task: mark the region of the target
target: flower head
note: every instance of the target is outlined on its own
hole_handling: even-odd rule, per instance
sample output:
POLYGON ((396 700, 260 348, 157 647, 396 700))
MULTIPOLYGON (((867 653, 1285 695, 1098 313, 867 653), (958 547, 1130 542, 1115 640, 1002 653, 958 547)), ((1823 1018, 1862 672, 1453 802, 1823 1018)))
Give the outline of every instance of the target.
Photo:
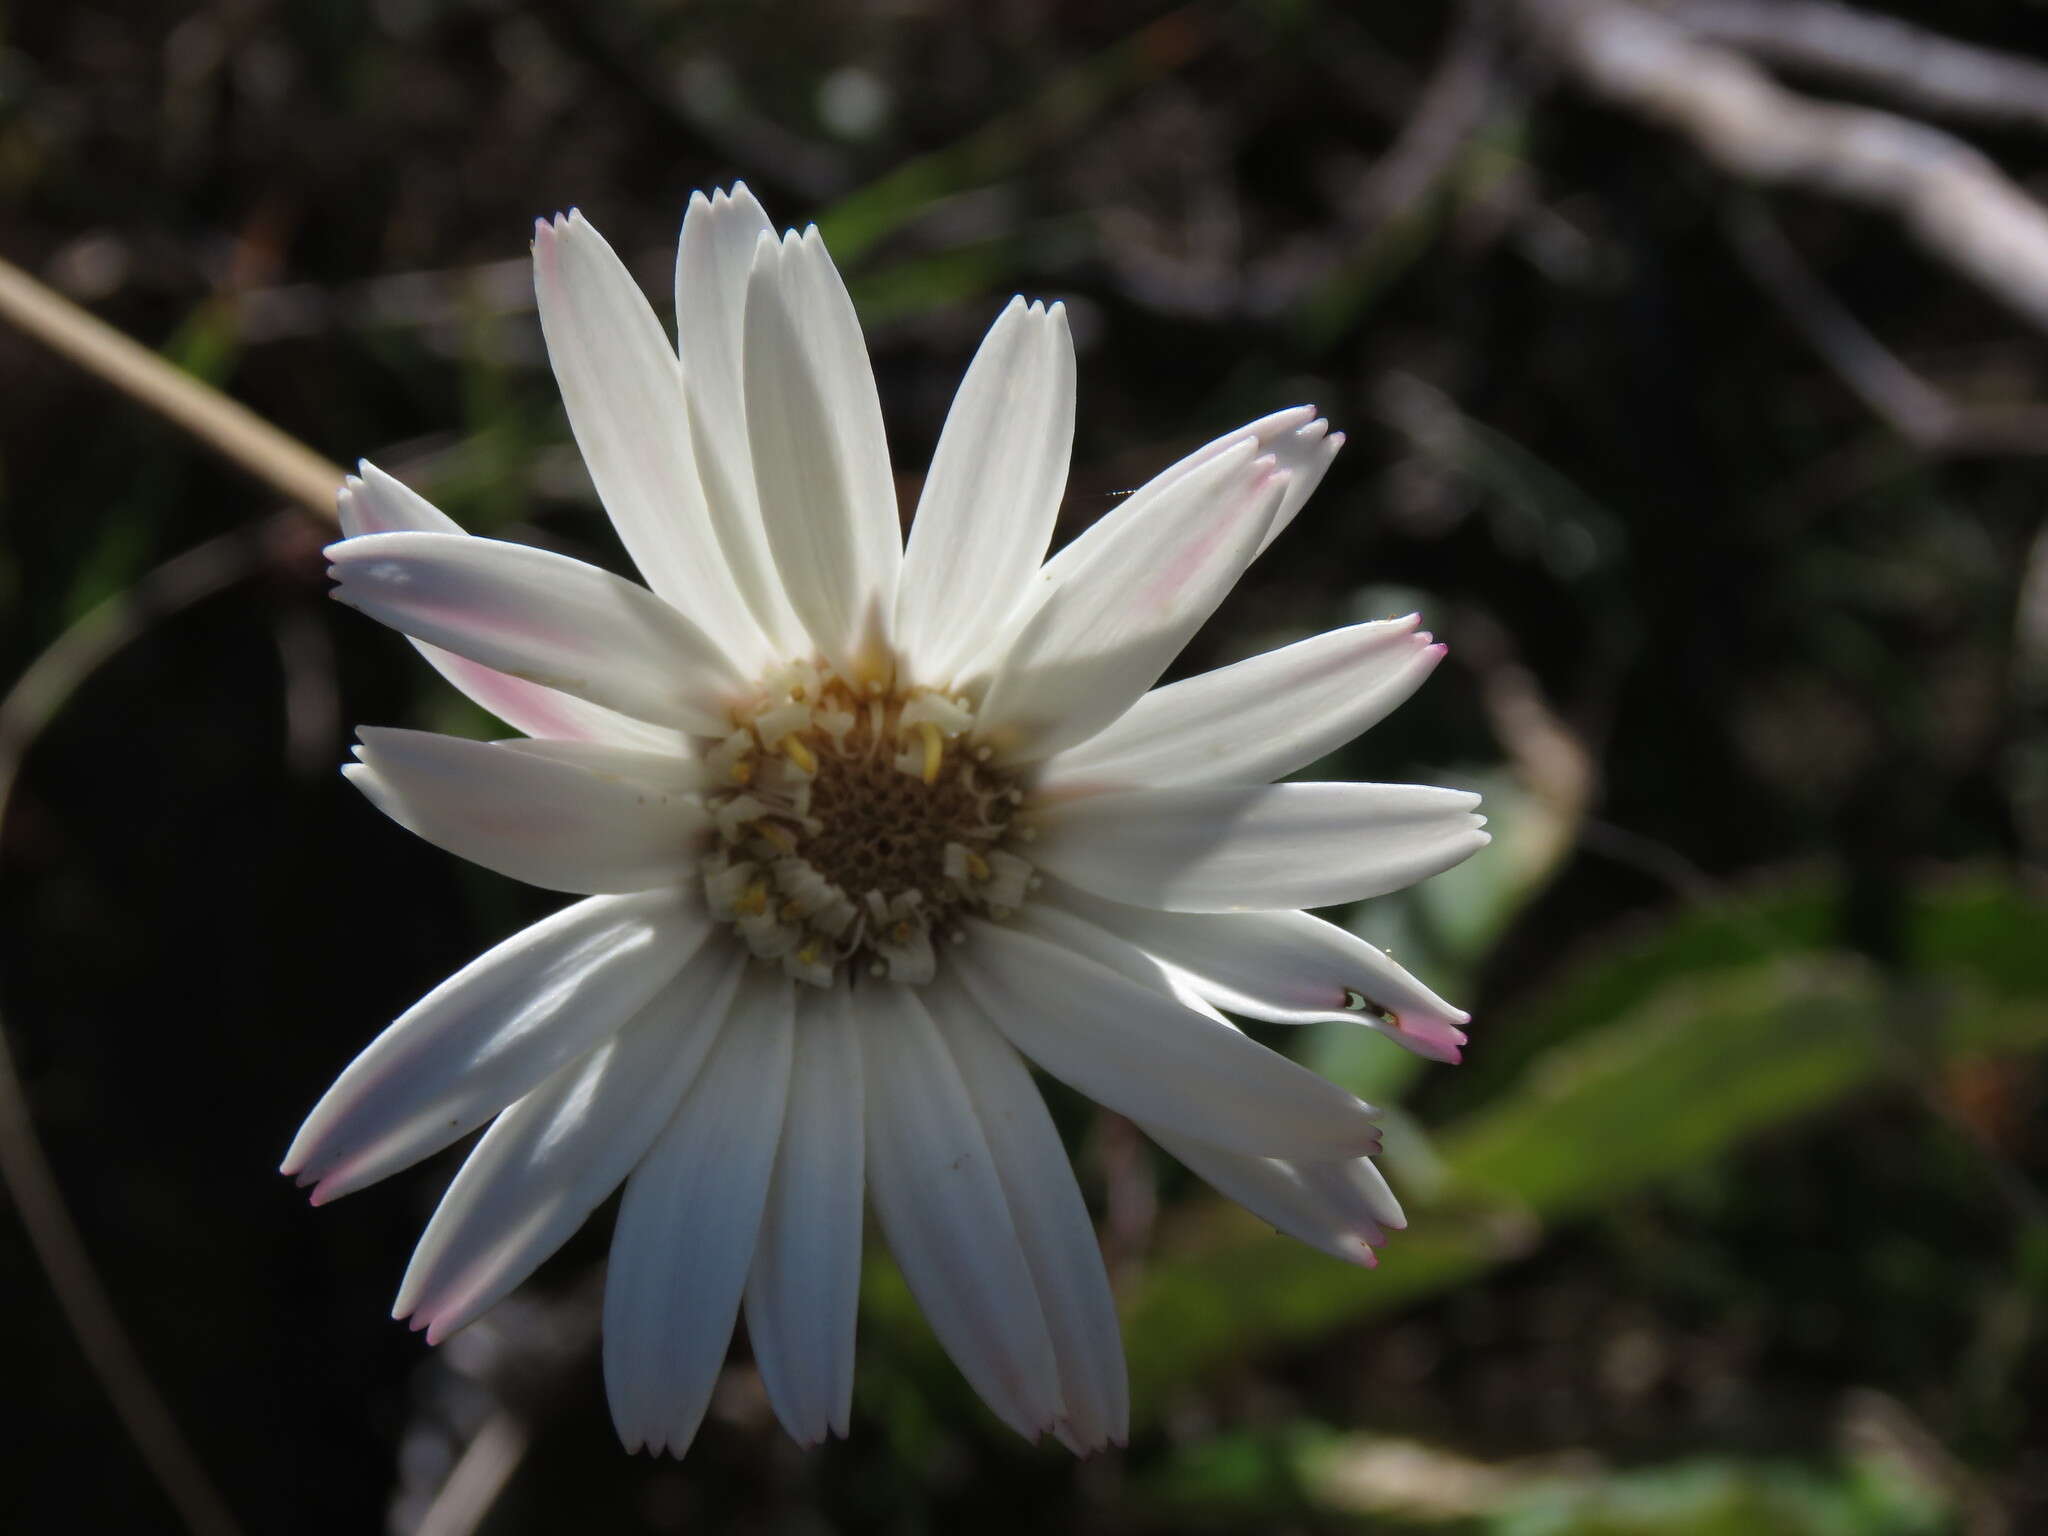
POLYGON ((1134 1120, 1206 1179, 1283 1231, 1362 1264, 1402 1215, 1367 1157, 1379 1147, 1369 1105, 1243 1036, 1218 1009, 1286 1023, 1350 1017, 1436 1059, 1456 1060, 1465 1018, 1375 948, 1299 910, 1385 893, 1451 866, 1486 842, 1471 794, 1418 786, 1274 783, 1377 721, 1417 687, 1443 653, 1413 617, 1345 628, 1181 683, 1152 687, 1174 656, 1311 492, 1342 441, 1306 406, 1257 420, 1169 468, 1047 561, 1074 429, 1074 356, 1062 307, 1012 301, 984 340, 953 402, 905 545, 873 378, 851 302, 815 230, 778 236, 747 190, 691 199, 676 270, 679 355, 623 266, 580 214, 537 225, 534 252, 541 321, 578 445, 645 586, 544 550, 474 537, 369 464, 340 492, 345 539, 329 551, 340 599, 407 633, 450 682, 523 734, 493 743, 366 727, 348 777, 396 821, 450 851, 514 878, 586 898, 472 961, 400 1018, 349 1067, 312 1113, 283 1164, 321 1202, 385 1177, 489 1122, 422 1237, 394 1309, 437 1342, 505 1296, 623 1182, 604 1306, 605 1379, 625 1444, 680 1453, 695 1435, 741 1307, 774 1411, 801 1443, 848 1431, 864 1195, 936 1334, 989 1406, 1015 1429, 1088 1450, 1122 1439, 1128 1411, 1116 1313, 1088 1215, 1024 1058, 1134 1120))

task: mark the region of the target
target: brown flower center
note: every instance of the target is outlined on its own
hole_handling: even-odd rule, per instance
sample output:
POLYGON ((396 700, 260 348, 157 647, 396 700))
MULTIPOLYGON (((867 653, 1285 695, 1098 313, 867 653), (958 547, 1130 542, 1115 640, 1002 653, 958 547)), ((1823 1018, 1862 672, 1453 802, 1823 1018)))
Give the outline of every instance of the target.
POLYGON ((792 977, 826 986, 846 963, 897 981, 928 981, 935 970, 934 937, 958 932, 953 920, 967 912, 1001 918, 1020 904, 1034 880, 1030 865, 1004 845, 1028 838, 1009 826, 1022 793, 970 745, 974 715, 965 700, 928 690, 861 691, 814 665, 793 668, 740 715, 735 731, 706 756, 718 786, 706 797, 717 825, 717 845, 702 861, 707 898, 758 955, 779 960, 792 977))

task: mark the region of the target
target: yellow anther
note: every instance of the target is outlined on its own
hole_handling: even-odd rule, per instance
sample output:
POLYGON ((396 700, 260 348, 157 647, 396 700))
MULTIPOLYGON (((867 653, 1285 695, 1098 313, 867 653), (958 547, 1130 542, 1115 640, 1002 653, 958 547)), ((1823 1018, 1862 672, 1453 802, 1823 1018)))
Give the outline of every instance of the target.
POLYGON ((986 881, 992 877, 992 871, 986 860, 970 849, 966 856, 966 866, 969 873, 976 880, 986 881))
POLYGON ((766 820, 754 822, 751 830, 786 854, 793 854, 796 849, 796 840, 784 827, 766 820))
POLYGON ((807 775, 816 773, 818 766, 816 755, 793 733, 783 736, 777 747, 807 775))
POLYGON ((822 958, 822 946, 819 940, 813 939, 800 948, 797 952, 796 958, 801 965, 808 967, 816 967, 822 958))
POLYGON ((779 920, 785 923, 793 922, 803 915, 803 906, 800 900, 793 898, 784 902, 778 913, 779 920))
POLYGON ((943 738, 936 723, 928 720, 917 723, 923 743, 922 780, 928 787, 935 784, 941 767, 943 751, 943 738))
POLYGON ((750 783, 754 777, 755 769, 751 758, 736 758, 729 769, 729 776, 735 784, 744 786, 750 783))
POLYGON ((734 910, 741 915, 752 916, 761 914, 766 908, 768 897, 768 888, 765 881, 754 881, 734 902, 734 910))

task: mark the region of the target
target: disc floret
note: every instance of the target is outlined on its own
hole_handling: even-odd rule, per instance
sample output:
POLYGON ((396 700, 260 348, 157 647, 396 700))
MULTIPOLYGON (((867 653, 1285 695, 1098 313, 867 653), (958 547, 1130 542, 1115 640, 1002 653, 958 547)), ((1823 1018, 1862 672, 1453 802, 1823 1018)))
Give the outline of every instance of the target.
POLYGON ((706 754, 716 841, 702 861, 703 888, 713 913, 731 923, 755 955, 778 961, 792 978, 823 987, 845 968, 899 982, 928 982, 936 970, 935 938, 958 937, 961 916, 1006 917, 1019 906, 1036 879, 1030 864, 1007 847, 1022 792, 973 745, 974 712, 968 699, 929 688, 850 684, 819 663, 800 663, 769 680, 755 702, 735 712, 735 729, 706 754))

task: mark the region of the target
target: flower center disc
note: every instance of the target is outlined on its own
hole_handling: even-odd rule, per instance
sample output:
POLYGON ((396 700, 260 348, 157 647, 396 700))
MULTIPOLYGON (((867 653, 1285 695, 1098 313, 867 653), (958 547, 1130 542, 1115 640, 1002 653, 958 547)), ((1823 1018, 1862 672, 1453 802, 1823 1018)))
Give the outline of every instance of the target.
POLYGON ((849 963, 898 982, 923 982, 935 973, 934 929, 954 934, 947 921, 965 911, 1001 918, 1020 904, 1034 879, 1030 865, 1004 847, 1021 793, 967 745, 975 717, 966 701, 930 690, 860 691, 816 666, 801 666, 773 682, 761 702, 742 712, 737 729, 706 756, 717 787, 706 797, 717 826, 717 845, 702 861, 705 890, 713 912, 731 922, 757 955, 777 960, 795 978, 824 987, 849 963))

